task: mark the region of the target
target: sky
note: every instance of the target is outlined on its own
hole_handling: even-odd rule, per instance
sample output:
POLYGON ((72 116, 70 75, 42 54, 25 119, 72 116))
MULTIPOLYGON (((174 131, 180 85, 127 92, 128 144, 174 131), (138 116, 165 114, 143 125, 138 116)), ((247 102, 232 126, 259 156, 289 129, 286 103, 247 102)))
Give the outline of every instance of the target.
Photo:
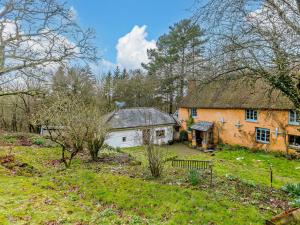
POLYGON ((75 13, 78 23, 85 28, 90 27, 94 29, 96 33, 96 38, 95 43, 99 50, 99 54, 102 60, 97 67, 97 72, 101 73, 113 68, 117 65, 123 68, 131 69, 135 69, 139 68, 141 62, 147 62, 146 50, 149 48, 155 48, 155 43, 159 36, 167 32, 169 27, 173 24, 192 15, 191 10, 193 8, 195 0, 68 0, 68 3, 75 13))

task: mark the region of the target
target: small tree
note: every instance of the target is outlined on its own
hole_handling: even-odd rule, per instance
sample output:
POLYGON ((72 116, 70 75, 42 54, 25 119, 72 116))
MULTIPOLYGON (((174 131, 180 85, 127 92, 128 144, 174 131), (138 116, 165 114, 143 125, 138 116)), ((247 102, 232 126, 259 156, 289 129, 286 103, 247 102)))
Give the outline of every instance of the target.
POLYGON ((86 141, 89 152, 93 161, 97 161, 98 157, 98 154, 104 143, 106 136, 108 132, 108 125, 107 127, 105 116, 103 116, 104 112, 100 107, 94 106, 90 111, 89 109, 88 115, 86 121, 86 128, 88 132, 87 131, 86 141))
POLYGON ((151 174, 154 178, 157 178, 161 176, 166 162, 166 156, 165 151, 161 148, 160 143, 156 143, 156 144, 160 144, 155 146, 155 141, 154 134, 155 136, 155 132, 154 130, 151 126, 152 122, 152 115, 146 111, 141 111, 144 117, 146 126, 142 129, 143 140, 143 144, 146 152, 146 156, 148 161, 149 167, 151 174))
POLYGON ((160 177, 163 171, 165 163, 166 162, 165 159, 163 150, 158 146, 156 146, 152 144, 147 144, 149 145, 145 145, 146 152, 149 165, 149 167, 151 174, 154 178, 156 178, 160 177))
POLYGON ((84 146, 84 142, 88 133, 87 127, 85 123, 86 118, 87 114, 85 109, 86 105, 82 102, 78 96, 70 96, 56 93, 53 95, 48 97, 41 107, 41 109, 37 112, 35 124, 40 124, 45 127, 48 132, 49 138, 54 142, 60 145, 62 149, 61 156, 62 161, 65 165, 67 169, 70 167, 72 160, 78 153, 83 150, 84 146))

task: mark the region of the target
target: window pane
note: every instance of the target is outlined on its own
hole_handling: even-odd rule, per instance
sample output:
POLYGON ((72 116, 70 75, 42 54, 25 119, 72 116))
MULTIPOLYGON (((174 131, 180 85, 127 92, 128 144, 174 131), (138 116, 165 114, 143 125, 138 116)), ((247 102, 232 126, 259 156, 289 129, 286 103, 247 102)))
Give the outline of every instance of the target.
POLYGON ((257 129, 257 133, 256 131, 257 135, 255 136, 257 136, 257 140, 260 140, 260 129, 257 129))
POLYGON ((290 135, 289 136, 289 145, 298 146, 300 146, 300 136, 290 135))
POLYGON ((299 122, 299 113, 295 112, 296 115, 295 118, 296 121, 294 122, 299 122))
POLYGON ((300 136, 294 136, 295 142, 296 145, 300 145, 300 136))
POLYGON ((261 135, 261 139, 262 141, 266 141, 266 136, 264 131, 262 131, 261 135))
POLYGON ((251 120, 256 121, 257 119, 257 110, 247 109, 246 112, 246 120, 251 120))
POLYGON ((256 140, 258 141, 265 142, 269 142, 270 138, 270 131, 269 129, 261 128, 256 128, 256 140))
POLYGON ((290 117, 289 115, 290 122, 294 123, 295 121, 296 123, 296 118, 295 111, 290 111, 290 117))
POLYGON ((253 111, 253 115, 254 113, 253 118, 255 120, 257 120, 257 111, 255 111, 257 110, 253 111))

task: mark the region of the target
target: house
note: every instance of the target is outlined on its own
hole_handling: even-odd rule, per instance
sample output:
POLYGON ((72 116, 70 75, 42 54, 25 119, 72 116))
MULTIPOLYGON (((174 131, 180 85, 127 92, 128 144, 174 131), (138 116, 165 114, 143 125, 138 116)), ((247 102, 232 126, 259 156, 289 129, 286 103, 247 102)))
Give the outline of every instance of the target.
POLYGON ((200 85, 193 81, 189 82, 189 90, 187 95, 183 100, 180 105, 178 118, 182 125, 182 129, 189 130, 189 138, 192 142, 192 146, 197 146, 205 148, 209 148, 219 143, 244 146, 251 148, 265 149, 271 151, 277 151, 294 153, 299 152, 300 147, 299 114, 294 108, 292 102, 285 96, 278 91, 273 89, 260 79, 254 81, 246 77, 237 77, 232 79, 219 79, 208 83, 204 85, 200 85), (186 122, 193 120, 194 123, 186 122))
POLYGON ((120 109, 112 113, 108 116, 107 123, 110 128, 110 131, 105 141, 106 144, 115 147, 132 147, 139 146, 143 145, 145 141, 149 140, 151 137, 151 141, 155 144, 167 144, 173 141, 174 135, 174 128, 177 124, 176 120, 172 116, 157 109, 153 108, 128 108, 126 109, 120 109))

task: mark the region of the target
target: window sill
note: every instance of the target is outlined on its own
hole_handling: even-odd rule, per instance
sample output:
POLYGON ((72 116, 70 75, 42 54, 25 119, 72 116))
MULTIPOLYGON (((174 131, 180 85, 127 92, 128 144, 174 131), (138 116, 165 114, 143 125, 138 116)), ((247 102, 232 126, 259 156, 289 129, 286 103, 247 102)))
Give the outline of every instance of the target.
POLYGON ((258 123, 258 121, 256 120, 246 120, 248 119, 244 120, 247 122, 254 123, 258 123))
POLYGON ((257 143, 264 144, 270 144, 270 142, 268 142, 260 141, 256 140, 257 143))
POLYGON ((291 145, 287 146, 291 149, 298 150, 299 151, 300 150, 300 146, 291 145))
POLYGON ((290 123, 289 121, 288 125, 293 126, 300 126, 300 123, 290 123))

